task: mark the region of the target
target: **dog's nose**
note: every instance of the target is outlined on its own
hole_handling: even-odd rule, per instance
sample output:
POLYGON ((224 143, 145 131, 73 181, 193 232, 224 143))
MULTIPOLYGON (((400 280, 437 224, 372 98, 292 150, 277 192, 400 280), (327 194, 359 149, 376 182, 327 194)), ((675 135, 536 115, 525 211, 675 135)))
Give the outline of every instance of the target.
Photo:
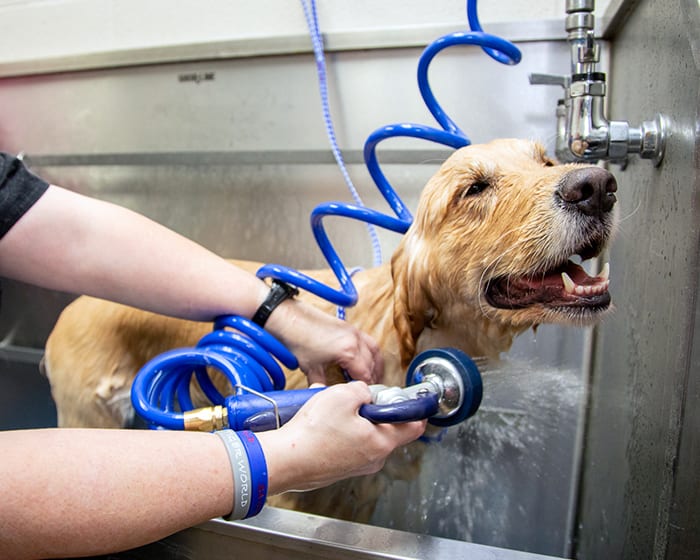
POLYGON ((612 174, 602 168, 592 166, 574 169, 563 176, 557 193, 566 204, 574 207, 583 214, 591 216, 598 215, 611 211, 616 201, 617 183, 612 174))

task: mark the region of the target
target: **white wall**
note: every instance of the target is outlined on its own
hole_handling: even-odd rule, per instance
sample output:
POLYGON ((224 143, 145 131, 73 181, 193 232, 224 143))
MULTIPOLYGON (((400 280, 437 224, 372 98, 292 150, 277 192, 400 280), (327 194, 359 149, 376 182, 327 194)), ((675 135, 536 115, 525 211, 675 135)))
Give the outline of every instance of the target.
MULTIPOLYGON (((259 39, 299 35, 307 33, 300 2, 294 0, 0 0, 0 64, 113 51, 247 39, 259 39)), ((456 30, 466 27, 465 0, 318 0, 321 30, 327 34, 448 26, 456 30)), ((563 24, 565 0, 483 0, 478 7, 483 25, 498 22, 520 22, 561 19, 563 24)), ((610 0, 598 0, 596 13, 602 14, 610 0)))

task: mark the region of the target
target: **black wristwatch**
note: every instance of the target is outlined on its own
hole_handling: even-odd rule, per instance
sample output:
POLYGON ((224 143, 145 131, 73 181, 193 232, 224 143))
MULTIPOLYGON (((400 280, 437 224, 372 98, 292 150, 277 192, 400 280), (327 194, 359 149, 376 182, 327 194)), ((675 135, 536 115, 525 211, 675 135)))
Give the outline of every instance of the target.
POLYGON ((278 280, 273 280, 271 284, 270 292, 264 301, 256 311, 251 320, 260 326, 263 327, 273 310, 279 305, 287 299, 295 297, 299 292, 298 288, 285 282, 278 280))

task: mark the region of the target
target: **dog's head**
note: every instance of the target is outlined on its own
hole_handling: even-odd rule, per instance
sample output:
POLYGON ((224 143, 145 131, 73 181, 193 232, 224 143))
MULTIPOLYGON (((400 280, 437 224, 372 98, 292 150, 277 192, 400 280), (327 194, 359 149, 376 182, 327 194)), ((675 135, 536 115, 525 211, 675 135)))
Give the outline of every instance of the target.
POLYGON ((601 274, 593 278, 569 258, 577 255, 583 260, 598 256, 608 243, 616 225, 615 200, 616 182, 612 175, 599 167, 576 164, 556 164, 538 143, 520 140, 498 140, 488 144, 468 146, 454 153, 427 184, 421 196, 414 221, 395 254, 391 264, 396 292, 394 317, 402 347, 402 359, 411 359, 417 338, 425 328, 448 328, 451 321, 474 321, 474 328, 489 327, 510 337, 532 326, 543 323, 592 324, 611 306, 606 266, 601 274))

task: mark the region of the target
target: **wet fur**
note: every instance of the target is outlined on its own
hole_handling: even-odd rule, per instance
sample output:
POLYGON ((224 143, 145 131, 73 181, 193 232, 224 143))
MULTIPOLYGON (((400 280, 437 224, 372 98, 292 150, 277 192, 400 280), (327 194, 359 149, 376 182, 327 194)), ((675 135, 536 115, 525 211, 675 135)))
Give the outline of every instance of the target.
MULTIPOLYGON (((574 253, 585 236, 600 235, 604 243, 614 228, 614 215, 603 216, 595 232, 577 221, 577 217, 561 209, 554 194, 564 175, 578 165, 554 165, 539 144, 520 140, 499 140, 483 145, 470 146, 454 153, 428 183, 421 196, 413 223, 388 264, 358 273, 354 278, 360 295, 358 305, 348 310, 347 320, 374 337, 384 352, 386 385, 401 385, 407 364, 421 350, 444 346, 458 347, 471 355, 496 357, 509 348, 515 335, 539 323, 590 324, 602 313, 571 313, 538 305, 516 310, 492 308, 484 298, 484 285, 495 276, 529 274, 574 253), (489 186, 482 192, 472 196, 470 188, 480 182, 489 186)), ((131 380, 141 365, 164 350, 191 345, 211 326, 163 317, 94 298, 81 297, 64 310, 47 342, 44 367, 51 384, 60 426, 122 427, 133 415, 128 399, 131 380)), ((314 492, 289 494, 271 499, 269 503, 355 521, 368 521, 386 481, 392 478, 410 478, 416 474, 424 446, 418 442, 396 452, 379 475, 354 479, 314 492)), ((302 372, 289 372, 288 388, 306 386, 302 372)), ((310 294, 300 296, 332 314, 334 307, 310 294)), ((328 283, 336 283, 332 273, 326 270, 311 273, 328 283)), ((236 263, 254 272, 258 263, 236 263)))

